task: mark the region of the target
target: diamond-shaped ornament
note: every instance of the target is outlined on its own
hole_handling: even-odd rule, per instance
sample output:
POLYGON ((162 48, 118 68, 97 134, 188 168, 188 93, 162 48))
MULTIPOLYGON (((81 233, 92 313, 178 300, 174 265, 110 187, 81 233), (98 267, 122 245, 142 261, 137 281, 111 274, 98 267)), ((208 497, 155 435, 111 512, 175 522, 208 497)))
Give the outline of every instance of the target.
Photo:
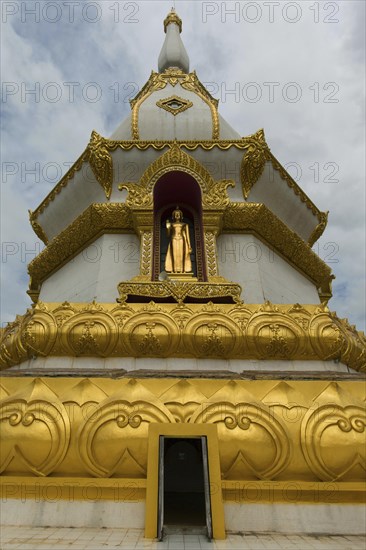
POLYGON ((161 108, 169 112, 175 116, 180 113, 193 106, 193 103, 190 101, 175 95, 164 99, 157 101, 156 105, 161 108))

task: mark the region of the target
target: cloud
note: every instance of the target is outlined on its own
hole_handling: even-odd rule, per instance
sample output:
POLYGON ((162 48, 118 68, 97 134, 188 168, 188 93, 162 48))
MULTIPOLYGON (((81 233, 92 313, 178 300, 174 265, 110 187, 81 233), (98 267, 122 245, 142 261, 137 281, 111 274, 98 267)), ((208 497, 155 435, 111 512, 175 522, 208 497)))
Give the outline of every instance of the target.
MULTIPOLYGON (((315 249, 331 266, 337 278, 334 284, 335 295, 329 305, 343 317, 347 317, 361 329, 365 329, 365 217, 364 130, 364 40, 363 36, 364 2, 345 2, 176 2, 177 10, 183 20, 183 39, 193 68, 204 83, 210 83, 220 103, 220 113, 241 135, 249 135, 264 126, 271 151, 299 180, 299 184, 320 209, 330 211, 328 228, 315 249), (335 243, 336 252, 332 256, 330 243, 335 243)), ((157 60, 164 37, 162 21, 170 7, 170 2, 104 2, 69 3, 55 2, 10 2, 2 4, 2 71, 3 81, 2 118, 2 181, 1 194, 2 242, 15 243, 12 254, 8 244, 2 248, 2 322, 13 319, 16 313, 23 313, 30 302, 26 294, 26 262, 32 258, 26 251, 35 247, 37 240, 29 226, 27 210, 35 208, 85 148, 92 129, 108 137, 129 112, 128 99, 145 83, 151 70, 157 68, 157 60), (17 13, 4 12, 4 5, 18 5, 17 13), (41 12, 31 15, 37 3, 41 12)))

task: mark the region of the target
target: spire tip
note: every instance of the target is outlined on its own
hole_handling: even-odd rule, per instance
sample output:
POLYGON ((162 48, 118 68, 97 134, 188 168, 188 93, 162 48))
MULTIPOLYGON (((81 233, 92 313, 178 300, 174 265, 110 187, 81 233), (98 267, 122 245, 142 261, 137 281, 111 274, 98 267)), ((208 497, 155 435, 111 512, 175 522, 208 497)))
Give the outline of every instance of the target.
POLYGON ((167 16, 164 21, 164 31, 166 34, 168 25, 172 23, 175 23, 179 28, 180 34, 182 31, 182 21, 181 19, 176 12, 174 7, 172 7, 171 10, 167 16))

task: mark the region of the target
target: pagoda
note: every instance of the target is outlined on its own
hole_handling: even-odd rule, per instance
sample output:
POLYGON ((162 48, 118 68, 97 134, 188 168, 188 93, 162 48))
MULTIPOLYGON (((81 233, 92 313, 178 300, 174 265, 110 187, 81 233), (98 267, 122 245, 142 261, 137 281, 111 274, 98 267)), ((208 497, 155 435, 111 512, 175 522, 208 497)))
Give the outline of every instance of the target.
POLYGON ((333 274, 311 248, 327 225, 327 213, 321 212, 274 157, 267 144, 263 130, 243 138, 220 116, 217 103, 189 66, 189 58, 181 39, 182 21, 173 9, 164 20, 165 37, 157 67, 131 103, 131 112, 108 139, 93 131, 87 148, 30 217, 32 228, 46 246, 29 265, 31 308, 2 329, 0 340, 1 392, 1 516, 4 524, 145 528, 146 538, 160 538, 172 528, 203 529, 210 538, 223 539, 227 531, 358 534, 365 530, 365 402, 366 336, 328 308, 333 274), (226 179, 225 167, 232 167, 226 179))

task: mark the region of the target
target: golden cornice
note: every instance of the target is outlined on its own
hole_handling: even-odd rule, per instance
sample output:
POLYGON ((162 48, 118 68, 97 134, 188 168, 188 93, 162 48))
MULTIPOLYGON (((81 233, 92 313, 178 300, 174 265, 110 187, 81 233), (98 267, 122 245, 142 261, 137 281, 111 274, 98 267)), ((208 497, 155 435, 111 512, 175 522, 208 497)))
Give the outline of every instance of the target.
MULTIPOLYGON (((186 378, 135 379, 131 378, 117 379, 89 377, 67 378, 54 376, 41 378, 29 377, 3 378, 0 411, 2 430, 0 470, 3 483, 21 474, 18 485, 29 484, 32 478, 45 485, 46 476, 51 476, 53 489, 80 479, 82 485, 94 478, 96 487, 111 487, 106 477, 117 486, 124 481, 134 482, 140 498, 144 498, 142 491, 150 481, 147 472, 151 429, 164 430, 174 435, 205 431, 210 426, 216 426, 218 440, 217 455, 209 456, 210 461, 220 459, 220 471, 224 496, 229 500, 243 501, 243 482, 254 483, 254 494, 261 500, 258 487, 266 488, 265 494, 285 482, 286 496, 291 485, 295 485, 295 495, 303 491, 313 496, 315 503, 327 498, 323 492, 342 488, 352 492, 353 499, 364 485, 365 453, 364 436, 366 421, 364 385, 358 382, 296 381, 261 380, 257 381, 186 378)), ((337 502, 346 498, 336 492, 337 502)), ((309 500, 309 495, 301 500, 309 500)))
POLYGON ((321 260, 305 241, 302 239, 264 205, 264 204, 252 203, 230 203, 226 208, 224 212, 223 223, 223 231, 235 233, 246 232, 253 232, 291 262, 296 267, 315 283, 319 289, 322 286, 329 286, 332 277, 331 270, 327 264, 321 260))
POLYGON ((28 265, 28 269, 31 279, 31 290, 37 290, 42 281, 48 277, 51 273, 62 266, 65 262, 73 257, 89 244, 104 233, 112 232, 116 233, 123 232, 133 232, 134 229, 132 215, 129 207, 122 203, 94 203, 87 208, 82 214, 48 244, 46 248, 28 265))
POLYGON ((200 97, 209 107, 211 111, 212 123, 212 140, 218 140, 220 131, 218 109, 218 100, 214 98, 210 94, 199 80, 195 72, 189 73, 188 74, 179 69, 166 69, 163 74, 152 71, 148 81, 136 96, 130 101, 132 112, 131 129, 133 140, 139 140, 139 129, 138 124, 139 110, 143 102, 154 92, 165 88, 168 83, 174 87, 178 83, 185 89, 194 93, 200 97))
POLYGON ((236 183, 231 180, 221 180, 215 181, 205 167, 190 155, 181 149, 176 142, 169 149, 148 166, 138 183, 130 182, 123 182, 118 186, 119 190, 127 189, 128 193, 126 204, 135 209, 144 208, 152 208, 153 202, 153 189, 156 182, 165 174, 173 170, 178 170, 189 174, 195 178, 201 189, 202 197, 202 205, 204 209, 222 209, 229 204, 229 198, 227 194, 227 187, 233 187, 236 183))
POLYGON ((0 344, 0 364, 3 369, 20 363, 32 357, 63 356, 130 357, 184 357, 232 359, 291 360, 337 360, 355 370, 366 371, 366 338, 345 320, 339 318, 324 305, 274 305, 268 302, 261 304, 214 304, 210 302, 203 304, 145 303, 98 304, 94 302, 90 304, 66 303, 60 304, 49 304, 39 303, 5 327, 0 344))

